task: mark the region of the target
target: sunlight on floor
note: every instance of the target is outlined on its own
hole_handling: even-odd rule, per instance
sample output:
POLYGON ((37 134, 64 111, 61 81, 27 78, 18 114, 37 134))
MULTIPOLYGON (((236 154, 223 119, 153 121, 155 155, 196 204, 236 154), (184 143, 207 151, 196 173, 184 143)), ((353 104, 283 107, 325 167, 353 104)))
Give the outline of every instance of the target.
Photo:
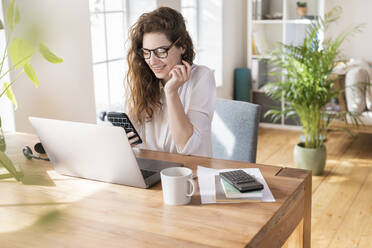
POLYGON ((341 183, 351 180, 346 176, 333 176, 326 181, 329 183, 341 183))

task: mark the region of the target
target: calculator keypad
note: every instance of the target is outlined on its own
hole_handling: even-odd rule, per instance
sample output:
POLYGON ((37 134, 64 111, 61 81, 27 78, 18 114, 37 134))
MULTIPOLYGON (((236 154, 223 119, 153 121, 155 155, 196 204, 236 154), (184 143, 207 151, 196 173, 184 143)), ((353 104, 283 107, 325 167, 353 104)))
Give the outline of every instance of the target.
POLYGON ((133 130, 130 125, 128 119, 124 117, 122 118, 115 118, 109 117, 108 120, 115 126, 119 126, 124 128, 126 132, 127 133, 132 132, 130 131, 134 131, 133 130))
POLYGON ((240 183, 244 183, 253 181, 257 180, 254 177, 248 174, 242 170, 236 170, 232 171, 226 172, 221 173, 223 177, 238 184, 240 183))
POLYGON ((107 114, 107 118, 112 124, 112 125, 124 128, 124 129, 126 133, 133 132, 135 133, 135 136, 131 137, 131 139, 138 137, 138 140, 132 144, 141 144, 142 142, 141 138, 140 137, 137 132, 132 125, 128 117, 125 113, 115 112, 110 112, 107 114))

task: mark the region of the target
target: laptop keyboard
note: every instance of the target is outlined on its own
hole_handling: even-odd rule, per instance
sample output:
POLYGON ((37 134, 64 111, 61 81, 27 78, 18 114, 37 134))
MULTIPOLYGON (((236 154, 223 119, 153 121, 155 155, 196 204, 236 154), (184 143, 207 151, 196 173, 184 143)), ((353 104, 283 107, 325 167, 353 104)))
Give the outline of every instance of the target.
POLYGON ((140 170, 144 178, 145 179, 157 173, 154 171, 144 170, 142 169, 140 170))

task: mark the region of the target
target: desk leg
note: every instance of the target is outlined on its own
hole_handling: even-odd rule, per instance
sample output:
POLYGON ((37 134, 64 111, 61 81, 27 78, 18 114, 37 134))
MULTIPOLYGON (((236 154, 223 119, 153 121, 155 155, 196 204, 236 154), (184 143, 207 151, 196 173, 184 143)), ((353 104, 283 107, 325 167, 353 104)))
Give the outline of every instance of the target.
POLYGON ((284 168, 277 174, 280 176, 288 177, 303 178, 304 180, 305 201, 304 206, 303 232, 303 248, 310 248, 311 246, 311 219, 312 197, 312 175, 311 171, 291 168, 284 168))
POLYGON ((311 218, 312 198, 312 176, 311 171, 305 178, 304 186, 305 188, 305 209, 304 213, 303 234, 303 247, 306 248, 310 248, 311 246, 311 218))
POLYGON ((304 220, 302 219, 296 228, 286 242, 281 248, 303 248, 303 226, 304 220))

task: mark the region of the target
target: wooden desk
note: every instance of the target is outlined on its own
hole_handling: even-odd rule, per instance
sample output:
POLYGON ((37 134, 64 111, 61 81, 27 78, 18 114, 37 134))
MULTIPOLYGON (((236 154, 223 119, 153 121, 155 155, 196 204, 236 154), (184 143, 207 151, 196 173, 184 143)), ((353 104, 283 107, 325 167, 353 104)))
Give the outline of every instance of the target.
POLYGON ((57 175, 49 162, 35 160, 29 161, 23 157, 22 148, 26 145, 32 146, 37 140, 36 136, 18 133, 7 136, 7 153, 16 164, 20 165, 24 173, 23 183, 16 182, 13 178, 0 180, 0 247, 34 247, 145 247, 281 247, 303 219, 303 247, 310 247, 311 193, 311 175, 309 171, 246 163, 149 151, 138 151, 137 156, 145 158, 152 158, 183 163, 195 171, 197 165, 215 168, 259 167, 276 199, 276 203, 249 203, 200 205, 200 195, 193 196, 192 204, 184 206, 168 206, 163 204, 161 185, 159 184, 147 190, 57 175))

